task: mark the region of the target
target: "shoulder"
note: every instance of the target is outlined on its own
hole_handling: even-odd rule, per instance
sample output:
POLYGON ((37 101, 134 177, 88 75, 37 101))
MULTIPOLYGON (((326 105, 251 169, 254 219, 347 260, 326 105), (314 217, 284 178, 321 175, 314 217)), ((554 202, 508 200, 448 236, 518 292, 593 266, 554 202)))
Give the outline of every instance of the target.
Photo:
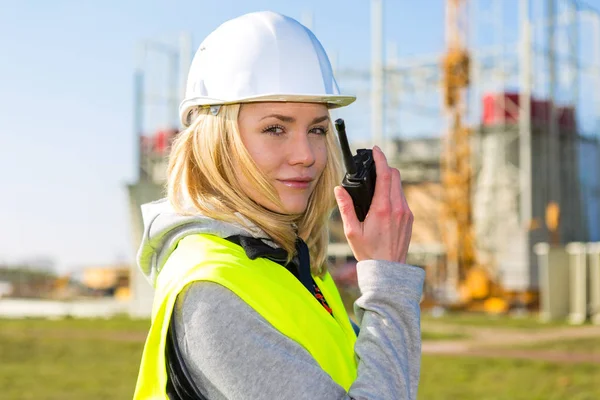
POLYGON ((199 281, 189 284, 179 295, 175 310, 175 322, 178 326, 177 339, 192 378, 209 398, 245 398, 262 399, 285 398, 315 398, 317 393, 325 398, 342 398, 346 391, 330 378, 306 349, 277 330, 233 292, 217 283, 199 281), (273 382, 286 382, 284 386, 272 384, 273 382))
POLYGON ((200 369, 221 368, 239 362, 239 357, 248 357, 252 355, 253 360, 263 362, 266 355, 275 356, 274 343, 287 349, 284 353, 297 353, 306 351, 276 329, 262 316, 233 292, 218 283, 199 281, 189 284, 179 295, 174 309, 176 329, 178 333, 177 339, 189 361, 200 369))
POLYGON ((197 281, 189 284, 180 292, 175 305, 175 322, 184 329, 178 329, 179 332, 194 332, 196 337, 202 336, 201 332, 206 336, 221 335, 223 330, 227 330, 235 336, 236 330, 230 330, 232 322, 239 326, 241 321, 250 322, 255 324, 268 323, 262 317, 243 300, 231 290, 218 283, 207 281, 197 281))

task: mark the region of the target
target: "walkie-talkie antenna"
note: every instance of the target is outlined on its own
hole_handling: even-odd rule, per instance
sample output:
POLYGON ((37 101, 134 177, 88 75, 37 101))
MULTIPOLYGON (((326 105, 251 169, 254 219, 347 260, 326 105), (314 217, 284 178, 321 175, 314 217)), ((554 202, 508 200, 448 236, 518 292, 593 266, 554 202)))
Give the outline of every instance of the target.
POLYGON ((344 161, 345 166, 348 174, 356 174, 357 171, 349 145, 346 133, 344 120, 340 118, 335 121, 335 126, 338 133, 342 154, 344 161))

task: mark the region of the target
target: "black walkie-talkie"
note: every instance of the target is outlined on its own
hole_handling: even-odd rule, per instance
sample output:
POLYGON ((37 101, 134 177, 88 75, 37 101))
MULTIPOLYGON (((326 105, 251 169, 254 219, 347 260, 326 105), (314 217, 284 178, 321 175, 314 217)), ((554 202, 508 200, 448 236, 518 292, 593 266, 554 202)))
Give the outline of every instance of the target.
POLYGON ((352 197, 355 211, 360 222, 364 221, 370 207, 375 188, 376 176, 376 168, 371 149, 358 149, 357 154, 353 156, 351 152, 346 134, 344 120, 340 118, 335 121, 335 125, 338 135, 346 169, 346 173, 342 182, 342 185, 352 197))

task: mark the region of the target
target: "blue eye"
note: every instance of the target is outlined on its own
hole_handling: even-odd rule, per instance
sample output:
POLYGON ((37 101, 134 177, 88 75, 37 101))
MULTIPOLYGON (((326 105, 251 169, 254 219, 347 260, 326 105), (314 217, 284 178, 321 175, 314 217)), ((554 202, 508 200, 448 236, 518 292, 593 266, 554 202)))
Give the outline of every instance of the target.
POLYGON ((262 130, 262 133, 265 133, 276 136, 279 136, 285 133, 284 131, 284 127, 283 127, 279 125, 273 125, 267 127, 262 130))
POLYGON ((328 133, 328 129, 324 127, 313 127, 309 132, 309 133, 313 133, 319 135, 325 135, 328 133))

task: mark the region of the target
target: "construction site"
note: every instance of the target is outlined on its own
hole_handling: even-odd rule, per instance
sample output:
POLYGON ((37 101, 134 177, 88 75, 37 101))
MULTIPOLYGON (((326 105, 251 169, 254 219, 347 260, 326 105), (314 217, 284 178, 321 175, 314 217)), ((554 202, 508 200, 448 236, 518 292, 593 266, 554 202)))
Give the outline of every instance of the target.
MULTIPOLYGON (((349 114, 334 109, 331 116, 345 118, 352 151, 377 145, 384 150, 390 165, 400 170, 404 193, 415 219, 407 263, 425 268, 426 278, 421 302, 423 362, 419 398, 451 399, 599 398, 600 330, 600 10, 574 0, 444 0, 444 33, 443 52, 398 57, 403 39, 385 35, 386 0, 370 0, 370 15, 364 18, 370 30, 370 68, 361 69, 332 60, 335 77, 342 90, 358 98, 349 114)), ((17 347, 28 348, 29 333, 49 329, 50 337, 64 335, 68 344, 47 351, 59 357, 95 328, 87 319, 102 318, 107 330, 95 331, 86 348, 95 348, 96 356, 80 351, 81 364, 104 357, 98 339, 120 346, 116 351, 135 365, 121 373, 132 381, 117 388, 124 393, 131 392, 154 298, 153 288, 132 259, 112 265, 88 265, 76 275, 59 275, 0 266, 0 317, 8 339, 23 340, 17 347), (30 318, 33 324, 21 338, 21 321, 30 318), (38 318, 57 320, 52 328, 43 327, 38 318)), ((124 185, 134 254, 144 232, 140 205, 165 197, 166 171, 171 144, 182 129, 177 109, 184 94, 187 72, 200 39, 184 31, 176 40, 141 39, 135 50, 136 67, 132 74, 133 96, 133 142, 136 178, 124 185)), ((339 210, 334 210, 330 223, 329 268, 350 313, 358 295, 356 261, 346 240, 339 210)), ((93 392, 106 399, 112 384, 123 379, 107 375, 93 392)), ((312 30, 315 16, 308 11, 297 19, 312 30)))
MULTIPOLYGON (((383 148, 391 165, 401 170, 404 191, 415 218, 408 262, 425 267, 427 276, 422 309, 479 311, 488 313, 535 312, 544 320, 567 319, 577 324, 589 320, 600 323, 600 118, 600 17, 597 11, 570 1, 533 0, 508 3, 500 0, 476 1, 446 0, 444 52, 399 58, 396 39, 383 36, 383 1, 371 2, 371 68, 362 70, 332 62, 340 86, 358 98, 354 107, 366 112, 345 115, 349 128, 352 149, 369 148, 376 144, 383 148)), ((163 197, 169 148, 180 128, 177 112, 195 45, 190 33, 181 33, 177 43, 154 40, 140 41, 136 50, 136 68, 133 74, 134 155, 137 179, 126 186, 133 244, 140 243, 142 231, 140 205, 163 197)), ((3 297, 27 293, 52 299, 105 295, 120 300, 117 309, 138 317, 150 316, 153 293, 150 286, 134 264, 87 268, 80 278, 68 275, 31 279, 3 279, 3 297)), ((355 262, 344 235, 339 213, 334 212, 330 226, 329 261, 338 283, 356 294, 355 262)), ((311 13, 304 13, 301 21, 310 28, 313 18, 311 13)), ((17 276, 8 269, 4 276, 17 276)))
MULTIPOLYGON (((365 112, 346 115, 352 149, 382 146, 392 166, 400 169, 405 194, 415 218, 408 262, 425 267, 427 274, 422 309, 466 310, 490 313, 508 313, 512 310, 538 313, 542 319, 566 319, 580 323, 589 320, 600 322, 600 112, 600 17, 597 11, 570 1, 535 0, 514 2, 450 0, 445 2, 445 44, 442 53, 399 57, 397 39, 383 36, 383 1, 372 1, 370 18, 371 68, 362 70, 332 62, 340 87, 358 97, 354 107, 365 112)), ((126 186, 133 244, 140 243, 142 231, 140 205, 163 197, 169 148, 180 129, 177 111, 196 44, 189 33, 181 33, 177 43, 154 40, 140 41, 135 52, 137 66, 133 74, 134 155, 137 179, 126 186)), ((150 316, 153 290, 133 262, 128 268, 123 264, 89 268, 80 276, 45 277, 42 290, 39 276, 28 286, 24 278, 2 280, 4 297, 25 293, 53 299, 106 295, 119 299, 118 310, 140 317, 150 316)), ((332 271, 340 285, 351 288, 356 283, 355 262, 344 235, 339 214, 334 212, 330 226, 329 256, 332 271)), ((311 13, 304 13, 301 21, 310 28, 313 18, 311 13)), ((17 276, 8 269, 5 276, 17 276)))
MULTIPOLYGON (((400 59, 393 57, 393 41, 383 58, 382 8, 375 1, 372 10, 372 69, 367 72, 339 66, 335 71, 341 86, 358 92, 360 106, 370 101, 371 140, 357 140, 350 145, 354 149, 381 144, 392 164, 400 170, 407 199, 415 218, 409 261, 427 268, 427 282, 423 306, 501 313, 514 309, 544 311, 545 318, 565 318, 570 314, 582 314, 597 321, 600 317, 600 274, 598 242, 600 238, 600 146, 596 116, 590 126, 579 121, 600 112, 600 15, 569 2, 518 2, 511 11, 502 0, 477 9, 477 2, 447 1, 446 12, 446 53, 400 59), (424 113, 431 119, 437 119, 444 130, 415 138, 403 125, 403 114, 424 113), (503 41, 502 28, 510 19, 519 32, 514 42, 503 41), (487 36, 485 29, 495 34, 486 46, 475 46, 476 36, 487 36), (587 51, 580 51, 582 36, 594 43, 587 51), (556 281, 569 284, 566 290, 552 291, 556 281), (580 296, 581 309, 573 310, 574 296, 580 296), (364 85, 370 83, 369 93, 361 98, 364 85), (582 87, 596 88, 583 95, 582 87), (583 282, 574 276, 583 272, 583 282), (579 266, 570 265, 582 258, 579 266)), ((162 197, 169 142, 177 135, 176 112, 183 74, 193 51, 190 38, 184 34, 179 45, 169 47, 162 43, 146 42, 140 48, 139 67, 135 74, 136 100, 135 111, 139 148, 139 180, 128 187, 135 244, 141 237, 140 204, 162 197), (170 77, 171 91, 149 89, 153 74, 170 77), (164 119, 154 131, 148 115, 156 116, 157 107, 162 107, 164 119), (166 70, 156 71, 157 60, 163 58, 166 70)), ((351 277, 352 254, 345 240, 339 218, 334 215, 331 228, 330 256, 335 274, 351 277)), ((145 279, 134 269, 132 276, 132 314, 148 314, 152 292, 145 279)))

